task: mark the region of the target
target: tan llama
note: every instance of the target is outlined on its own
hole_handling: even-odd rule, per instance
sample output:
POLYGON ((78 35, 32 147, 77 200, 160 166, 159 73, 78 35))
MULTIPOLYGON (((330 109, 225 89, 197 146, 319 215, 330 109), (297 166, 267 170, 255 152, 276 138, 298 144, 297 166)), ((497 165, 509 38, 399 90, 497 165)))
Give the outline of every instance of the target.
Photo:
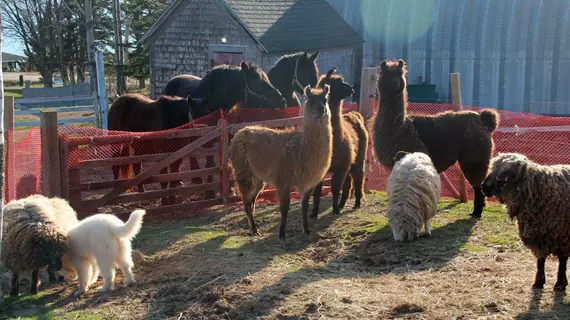
POLYGON ((324 89, 312 89, 308 85, 304 90, 307 100, 305 106, 303 132, 298 132, 291 128, 282 130, 273 129, 259 126, 248 126, 239 131, 232 140, 230 148, 230 158, 250 226, 251 235, 259 235, 253 216, 256 198, 266 183, 275 188, 280 203, 281 219, 279 234, 280 240, 285 240, 286 221, 290 203, 290 188, 294 187, 302 196, 302 210, 303 230, 307 235, 311 232, 308 227, 308 202, 314 188, 324 177, 331 163, 332 149, 332 139, 331 116, 327 101, 329 87, 327 84, 324 89))

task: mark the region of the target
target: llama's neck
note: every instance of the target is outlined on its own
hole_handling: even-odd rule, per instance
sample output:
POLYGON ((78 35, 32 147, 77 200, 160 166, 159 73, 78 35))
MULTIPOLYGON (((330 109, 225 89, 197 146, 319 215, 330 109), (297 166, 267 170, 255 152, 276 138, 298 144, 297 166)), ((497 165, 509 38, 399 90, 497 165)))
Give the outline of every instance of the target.
POLYGON ((378 119, 382 120, 385 125, 391 125, 398 126, 403 125, 406 116, 407 102, 407 93, 405 89, 400 93, 392 96, 382 95, 381 93, 380 98, 378 112, 378 119))
POLYGON ((333 136, 336 137, 340 136, 342 132, 342 124, 343 126, 342 117, 342 109, 343 101, 342 99, 330 98, 329 102, 329 106, 331 111, 331 124, 333 132, 333 136))
POLYGON ((329 147, 332 140, 332 135, 331 120, 330 116, 326 116, 319 118, 312 118, 305 114, 304 121, 304 132, 307 139, 307 150, 310 152, 320 152, 319 149, 325 149, 329 147))

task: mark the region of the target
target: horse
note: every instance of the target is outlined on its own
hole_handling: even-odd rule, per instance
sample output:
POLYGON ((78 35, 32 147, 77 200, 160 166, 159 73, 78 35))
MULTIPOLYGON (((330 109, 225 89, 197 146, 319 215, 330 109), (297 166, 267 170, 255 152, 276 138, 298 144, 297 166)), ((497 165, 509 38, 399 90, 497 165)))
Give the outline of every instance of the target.
MULTIPOLYGON (((108 114, 108 130, 135 132, 146 132, 166 130, 178 127, 192 121, 190 106, 187 99, 178 97, 162 96, 158 100, 153 100, 141 94, 126 94, 121 96, 113 102, 108 114)), ((127 178, 131 165, 116 165, 112 168, 115 181, 121 174, 121 178, 127 178)), ((133 148, 136 154, 143 154, 143 150, 148 146, 143 142, 133 142, 133 148)), ((178 172, 182 160, 177 160, 170 165, 171 172, 178 172)), ((129 154, 128 146, 122 145, 119 153, 121 157, 127 157, 129 154)), ((141 168, 141 163, 133 163, 132 168, 135 175, 140 174, 141 168)), ((172 141, 169 145, 169 151, 175 152, 177 147, 181 147, 177 141, 172 141)), ((170 181, 170 188, 178 187, 182 181, 170 181)), ((139 183, 138 188, 138 192, 144 192, 144 186, 139 183)), ((166 189, 169 182, 161 182, 161 188, 166 189)), ((159 172, 162 174, 168 173, 166 167, 159 172)), ((151 144, 151 149, 155 149, 152 142, 145 142, 151 144)), ((165 198, 162 203, 165 204, 165 198)))
POLYGON ((224 65, 219 65, 215 67, 201 79, 195 76, 189 75, 178 76, 170 79, 162 93, 188 98, 190 105, 197 104, 196 99, 202 99, 207 107, 196 110, 192 108, 192 116, 196 119, 219 110, 227 111, 237 105, 247 108, 286 108, 286 101, 278 90, 271 83, 264 71, 253 63, 242 61, 239 67, 224 65), (186 96, 185 94, 192 88, 196 88, 186 96))
POLYGON ((316 86, 318 79, 318 69, 316 61, 320 51, 317 51, 309 56, 307 52, 301 52, 282 56, 269 71, 267 74, 271 82, 281 93, 287 101, 287 107, 301 106, 301 103, 295 93, 296 92, 303 96, 303 89, 308 85, 312 87, 316 86))

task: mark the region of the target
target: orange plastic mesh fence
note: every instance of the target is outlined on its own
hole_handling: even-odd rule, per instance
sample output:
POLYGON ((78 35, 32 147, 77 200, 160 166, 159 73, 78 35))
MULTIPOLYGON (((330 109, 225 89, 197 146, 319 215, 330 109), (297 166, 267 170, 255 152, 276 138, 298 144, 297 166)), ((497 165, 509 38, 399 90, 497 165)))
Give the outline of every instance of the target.
MULTIPOLYGON (((132 192, 120 194, 118 204, 97 206, 95 211, 106 212, 121 212, 140 207, 161 211, 160 219, 173 217, 173 204, 180 204, 176 209, 186 214, 201 212, 206 207, 239 200, 233 193, 225 199, 221 199, 221 191, 229 182, 222 179, 223 147, 228 147, 232 137, 232 126, 238 124, 299 117, 303 113, 300 107, 284 109, 236 109, 226 113, 214 113, 178 128, 157 132, 136 133, 113 131, 64 125, 59 127, 60 142, 68 146, 69 155, 66 168, 62 168, 63 181, 69 181, 67 194, 75 207, 80 210, 87 206, 97 204, 95 200, 115 189, 117 176, 127 180, 138 167, 119 166, 135 160, 141 163, 141 173, 178 150, 190 144, 206 134, 211 134, 213 138, 182 158, 180 164, 176 163, 168 168, 169 173, 179 171, 175 178, 180 178, 183 184, 175 198, 168 198, 171 194, 159 183, 167 180, 157 172, 144 182, 145 193, 138 194, 136 185, 131 187, 132 192), (228 140, 225 144, 222 138, 224 129, 228 129, 228 140), (221 130, 219 134, 210 133, 217 129, 221 130), (186 134, 179 137, 181 132, 186 134)), ((501 118, 500 127, 494 132, 495 152, 516 152, 524 154, 533 160, 543 164, 570 163, 570 118, 559 118, 504 111, 499 111, 501 118)), ((6 165, 6 201, 42 191, 41 174, 41 139, 38 127, 25 131, 7 132, 7 155, 13 152, 6 165), (15 142, 10 146, 10 136, 15 142)), ((389 171, 383 168, 374 160, 371 135, 367 165, 366 188, 370 190, 385 190, 389 171)), ((454 109, 450 104, 409 103, 408 114, 433 114, 454 109)), ((444 173, 457 191, 461 173, 455 164, 444 173)), ((266 187, 259 201, 277 202, 271 188, 266 187)), ((442 196, 453 197, 455 192, 442 182, 442 196)), ((358 104, 345 102, 345 111, 358 110, 358 104)), ((238 193, 231 177, 228 185, 238 193)), ((280 121, 281 127, 291 125, 290 121, 280 121)), ((477 110, 481 108, 463 106, 467 110, 477 110)), ((471 187, 467 186, 469 197, 473 198, 471 187)), ((326 187, 322 190, 324 195, 330 190, 326 187)), ((293 193, 292 198, 299 198, 298 194, 293 193)))
POLYGON ((23 131, 8 130, 5 134, 6 139, 5 170, 5 191, 4 204, 12 200, 22 198, 32 194, 41 193, 41 137, 39 128, 33 128, 23 131))

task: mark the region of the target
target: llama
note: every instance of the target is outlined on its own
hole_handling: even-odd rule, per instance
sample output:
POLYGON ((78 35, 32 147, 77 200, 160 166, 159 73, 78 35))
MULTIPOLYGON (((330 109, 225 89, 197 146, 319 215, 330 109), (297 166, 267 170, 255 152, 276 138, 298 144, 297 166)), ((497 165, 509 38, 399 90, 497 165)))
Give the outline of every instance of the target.
POLYGON ((343 187, 342 196, 338 207, 342 210, 352 190, 354 192, 355 198, 354 209, 359 209, 361 205, 361 199, 363 198, 364 192, 365 164, 368 151, 368 145, 369 137, 364 118, 358 111, 352 111, 343 115, 346 123, 351 124, 358 136, 358 144, 356 147, 357 152, 355 161, 351 166, 349 173, 345 180, 343 187))
POLYGON ((469 111, 439 113, 435 115, 420 115, 406 116, 407 102, 406 75, 407 71, 404 60, 398 61, 381 61, 377 86, 380 97, 378 111, 374 117, 373 124, 374 152, 377 160, 385 167, 392 168, 394 164, 396 155, 399 151, 410 152, 422 152, 429 155, 438 173, 442 172, 458 161, 462 172, 473 188, 475 196, 472 216, 480 218, 485 204, 485 199, 480 185, 486 177, 494 147, 492 136, 493 131, 497 128, 499 121, 499 115, 493 109, 484 109, 479 112, 469 111))
MULTIPOLYGON (((354 89, 346 83, 341 75, 335 74, 336 69, 330 69, 327 73, 320 78, 317 87, 330 86, 330 97, 328 102, 331 113, 331 123, 333 134, 333 150, 331 164, 328 172, 332 172, 331 183, 331 189, 333 201, 333 208, 332 215, 340 214, 339 204, 338 200, 341 189, 351 167, 355 162, 358 143, 358 135, 350 123, 346 123, 342 113, 343 99, 352 96, 354 89)), ((313 199, 314 203, 311 218, 315 220, 318 216, 322 186, 322 181, 315 188, 313 194, 313 199)))
POLYGON ((248 126, 236 133, 230 145, 230 158, 250 226, 251 235, 259 235, 253 216, 256 198, 266 183, 275 188, 280 203, 281 219, 279 231, 279 238, 284 241, 286 237, 285 231, 290 202, 290 187, 294 186, 302 196, 302 212, 303 230, 305 234, 309 234, 307 209, 309 198, 314 188, 324 177, 331 163, 332 149, 332 137, 331 118, 327 100, 329 96, 329 87, 327 84, 324 89, 312 89, 308 85, 304 90, 307 100, 305 107, 303 132, 299 132, 291 128, 282 130, 267 128, 259 126, 248 126))

